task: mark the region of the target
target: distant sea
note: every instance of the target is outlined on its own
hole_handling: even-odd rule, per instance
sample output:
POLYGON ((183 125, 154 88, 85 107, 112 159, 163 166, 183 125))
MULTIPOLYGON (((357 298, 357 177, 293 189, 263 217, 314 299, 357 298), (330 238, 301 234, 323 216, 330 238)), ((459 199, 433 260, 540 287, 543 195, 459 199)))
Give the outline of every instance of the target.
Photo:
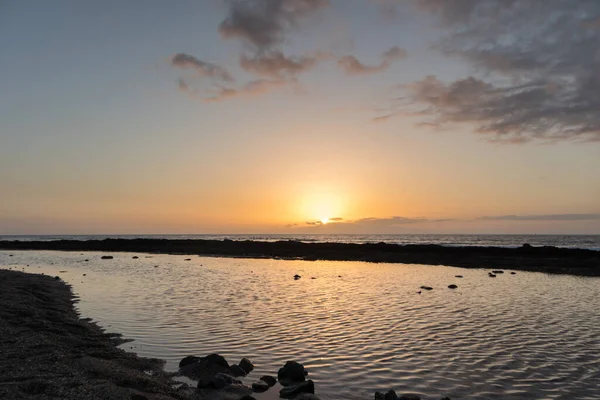
POLYGON ((165 235, 156 234, 152 235, 43 235, 39 236, 31 235, 0 235, 0 240, 43 241, 67 239, 68 240, 102 240, 108 238, 119 238, 126 239, 141 238, 164 239, 189 239, 222 240, 226 239, 242 241, 246 240, 259 241, 271 241, 291 240, 305 242, 369 243, 385 242, 392 244, 435 244, 447 246, 474 246, 519 247, 525 243, 535 246, 549 246, 600 250, 600 235, 493 235, 441 234, 370 234, 246 234, 224 235, 192 234, 175 234, 165 235))

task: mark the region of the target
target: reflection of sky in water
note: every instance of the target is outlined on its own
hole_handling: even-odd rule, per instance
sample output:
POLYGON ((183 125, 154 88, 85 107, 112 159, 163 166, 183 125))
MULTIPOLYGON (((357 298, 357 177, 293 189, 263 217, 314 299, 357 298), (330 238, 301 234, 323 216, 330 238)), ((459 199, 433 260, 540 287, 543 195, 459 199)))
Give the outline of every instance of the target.
POLYGON ((274 374, 286 360, 295 359, 306 365, 322 398, 370 399, 375 390, 421 393, 424 398, 439 398, 448 394, 451 398, 554 399, 589 399, 598 398, 600 338, 596 329, 600 324, 600 279, 518 272, 515 276, 506 273, 490 280, 486 271, 432 266, 210 258, 168 255, 140 255, 136 261, 129 253, 114 253, 115 260, 100 260, 100 253, 18 252, 1 251, 0 266, 19 265, 27 271, 57 275, 59 270, 69 271, 60 274, 82 298, 78 306, 84 316, 91 317, 109 330, 136 340, 122 346, 141 355, 166 359, 167 369, 174 370, 182 356, 218 352, 234 363, 247 356, 257 365, 249 380, 266 373, 274 374), (420 285, 434 286, 434 291, 417 294, 420 285), (457 290, 446 289, 451 282, 459 285, 457 290), (303 277, 296 282, 292 277, 297 273, 303 277))

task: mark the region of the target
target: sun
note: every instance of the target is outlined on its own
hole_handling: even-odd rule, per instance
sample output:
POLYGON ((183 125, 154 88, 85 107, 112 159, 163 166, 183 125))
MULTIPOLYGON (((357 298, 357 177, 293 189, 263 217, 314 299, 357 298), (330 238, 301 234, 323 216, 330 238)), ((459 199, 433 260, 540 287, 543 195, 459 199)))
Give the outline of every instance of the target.
POLYGON ((322 220, 321 218, 321 223, 324 224, 324 225, 328 223, 330 219, 328 218, 323 218, 322 220))

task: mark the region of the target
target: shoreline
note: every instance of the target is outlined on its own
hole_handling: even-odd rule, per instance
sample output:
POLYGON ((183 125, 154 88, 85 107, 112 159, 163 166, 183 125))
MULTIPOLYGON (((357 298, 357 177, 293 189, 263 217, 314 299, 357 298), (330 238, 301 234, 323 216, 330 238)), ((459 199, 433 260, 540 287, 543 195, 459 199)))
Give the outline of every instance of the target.
POLYGON ((179 400, 191 398, 185 387, 173 379, 173 375, 163 370, 164 360, 140 357, 116 347, 131 340, 124 340, 120 334, 106 332, 89 319, 80 317, 73 305, 77 300, 68 284, 61 280, 49 276, 6 270, 0 270, 0 390, 0 398, 13 399, 31 398, 42 399, 58 398, 65 399, 116 399, 179 400))
POLYGON ((391 263, 441 265, 468 268, 503 269, 583 276, 600 276, 600 251, 582 249, 562 248, 550 246, 535 247, 527 244, 517 248, 465 246, 448 247, 440 245, 403 245, 380 243, 357 244, 347 243, 308 243, 290 240, 274 242, 190 239, 105 239, 101 240, 0 241, 0 250, 45 250, 68 251, 131 252, 158 254, 172 254, 240 258, 262 258, 313 261, 356 261, 378 263, 391 263))

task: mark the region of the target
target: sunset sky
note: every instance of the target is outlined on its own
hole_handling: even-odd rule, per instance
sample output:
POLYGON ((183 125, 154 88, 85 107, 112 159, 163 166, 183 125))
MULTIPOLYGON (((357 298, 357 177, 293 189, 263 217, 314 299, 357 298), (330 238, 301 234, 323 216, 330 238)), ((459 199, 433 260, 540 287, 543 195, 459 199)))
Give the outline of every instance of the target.
POLYGON ((600 0, 328 0, 66 1, 7 1, 0 2, 0 234, 176 233, 600 233, 600 0))

